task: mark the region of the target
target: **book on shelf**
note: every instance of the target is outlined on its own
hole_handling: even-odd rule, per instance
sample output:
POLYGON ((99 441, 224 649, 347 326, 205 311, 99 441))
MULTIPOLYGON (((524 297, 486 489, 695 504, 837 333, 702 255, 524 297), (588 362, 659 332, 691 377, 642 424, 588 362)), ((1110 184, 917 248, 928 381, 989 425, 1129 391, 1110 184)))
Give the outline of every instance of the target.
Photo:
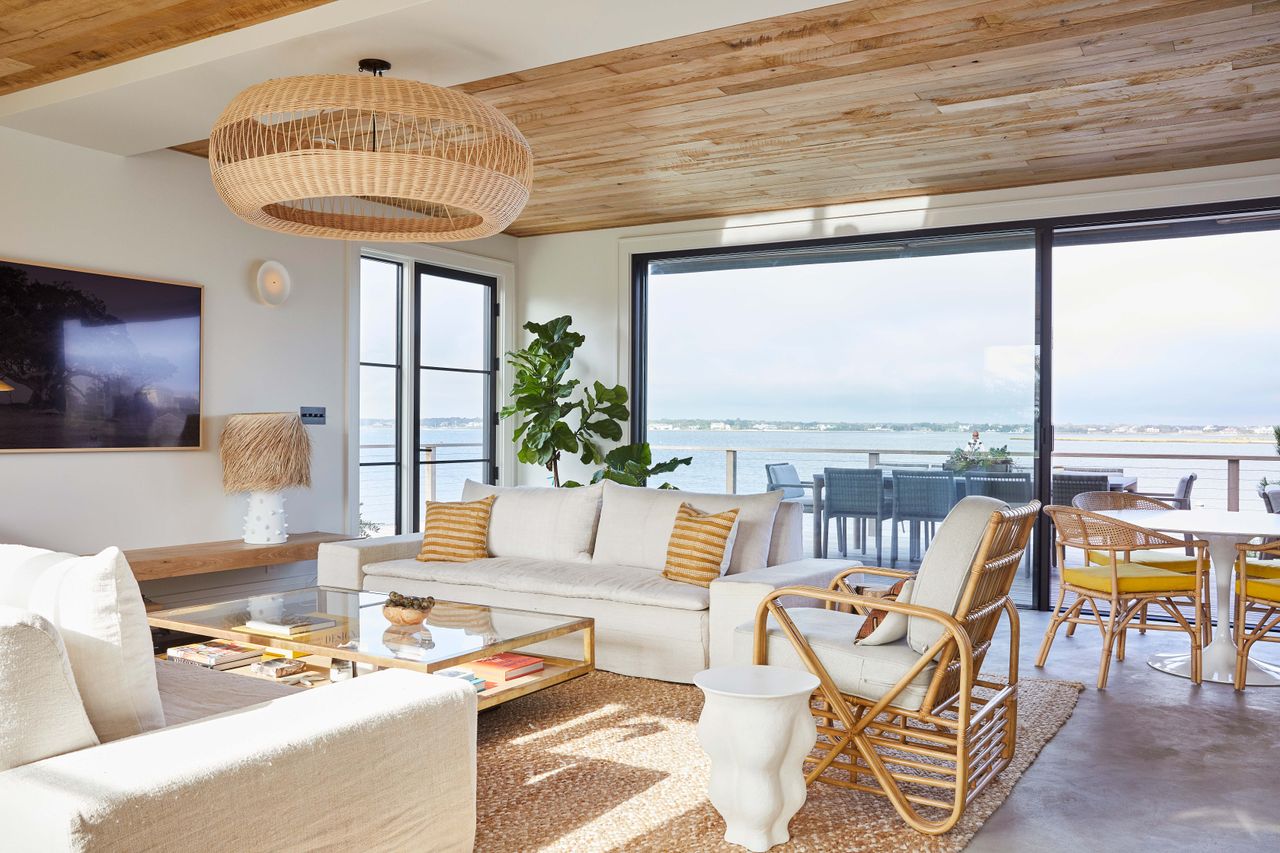
POLYGON ((452 668, 438 671, 434 674, 449 677, 456 678, 467 681, 472 684, 477 693, 482 692, 495 686, 493 682, 487 681, 469 670, 460 668, 452 668))
POLYGON ((544 660, 537 657, 510 652, 507 652, 470 662, 466 665, 469 669, 485 679, 498 683, 510 681, 520 677, 544 670, 544 660))
POLYGON ((283 637, 291 637, 301 634, 306 634, 334 627, 338 624, 337 619, 331 615, 313 611, 305 613, 285 613, 272 618, 250 619, 245 622, 244 629, 251 632, 283 637))
POLYGON ((169 648, 165 656, 170 660, 221 670, 237 667, 261 656, 262 648, 227 640, 213 639, 204 642, 188 644, 169 648))
POLYGON ((303 661, 283 658, 272 658, 259 661, 251 665, 251 671, 256 674, 274 678, 281 678, 300 673, 306 670, 306 666, 303 661))

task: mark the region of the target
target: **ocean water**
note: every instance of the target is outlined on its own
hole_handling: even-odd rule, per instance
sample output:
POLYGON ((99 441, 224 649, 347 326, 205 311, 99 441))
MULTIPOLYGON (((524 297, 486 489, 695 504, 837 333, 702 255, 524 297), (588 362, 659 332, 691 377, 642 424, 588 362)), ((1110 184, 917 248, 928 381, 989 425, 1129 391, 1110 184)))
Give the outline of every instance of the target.
MULTIPOLYGON (((736 450, 737 492, 760 492, 766 490, 765 464, 790 461, 805 480, 826 467, 867 467, 869 451, 879 452, 882 468, 904 463, 941 465, 949 452, 969 442, 969 432, 821 431, 783 430, 650 430, 655 459, 691 456, 693 463, 664 478, 677 487, 691 491, 718 492, 726 491, 727 448, 736 450)), ((1208 456, 1259 456, 1265 459, 1240 463, 1240 509, 1264 509, 1255 487, 1262 477, 1280 482, 1280 458, 1269 435, 1192 433, 1155 435, 1095 433, 1058 433, 1056 440, 1057 454, 1123 453, 1126 459, 1055 456, 1055 466, 1119 467, 1137 478, 1139 491, 1170 492, 1184 473, 1198 473, 1192 504, 1223 509, 1227 506, 1228 478, 1226 461, 1197 458, 1208 456), (1141 458, 1150 454, 1184 457, 1167 459, 1141 458)), ((481 444, 481 430, 438 429, 422 431, 422 443, 444 445, 435 450, 434 493, 438 500, 457 500, 466 478, 483 479, 483 465, 449 460, 475 459, 481 448, 446 446, 481 444)), ((367 520, 386 527, 394 521, 395 485, 391 468, 361 468, 361 515, 367 520)), ((1028 433, 986 433, 982 437, 985 448, 1007 445, 1018 466, 1031 466, 1034 444, 1028 433)), ((362 427, 361 445, 387 445, 393 441, 392 429, 384 427, 362 427)), ((394 460, 391 448, 365 448, 361 461, 394 460)), ((425 498, 431 487, 424 475, 421 492, 425 498)))

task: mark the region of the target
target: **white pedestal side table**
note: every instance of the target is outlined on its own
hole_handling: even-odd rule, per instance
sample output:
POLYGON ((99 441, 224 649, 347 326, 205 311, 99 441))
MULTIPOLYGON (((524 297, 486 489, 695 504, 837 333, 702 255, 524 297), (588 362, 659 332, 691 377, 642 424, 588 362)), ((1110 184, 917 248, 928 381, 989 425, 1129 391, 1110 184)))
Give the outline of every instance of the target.
POLYGON ((694 682, 705 693, 705 703, 697 728, 699 741, 712 760, 708 797, 726 822, 725 840, 759 853, 789 840, 788 823, 805 801, 807 794, 802 762, 816 743, 816 726, 809 707, 809 697, 819 685, 817 677, 805 671, 772 666, 741 666, 715 667, 695 675, 694 682))

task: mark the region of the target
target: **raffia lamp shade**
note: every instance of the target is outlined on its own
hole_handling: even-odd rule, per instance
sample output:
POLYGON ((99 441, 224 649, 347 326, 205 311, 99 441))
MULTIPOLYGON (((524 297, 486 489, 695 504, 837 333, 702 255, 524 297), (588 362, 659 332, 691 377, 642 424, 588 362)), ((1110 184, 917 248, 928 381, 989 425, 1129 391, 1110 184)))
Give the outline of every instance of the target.
POLYGON ((529 198, 532 156, 527 142, 512 122, 494 108, 469 95, 415 81, 377 76, 318 75, 275 79, 249 87, 233 99, 210 132, 209 159, 214 187, 234 214, 257 226, 293 234, 349 240, 438 242, 475 239, 502 232, 519 214, 529 198))
POLYGON ((231 415, 221 435, 220 446, 224 489, 228 494, 249 492, 248 508, 244 520, 244 541, 255 544, 273 544, 287 541, 287 525, 282 490, 294 487, 310 487, 311 443, 298 414, 282 413, 253 413, 231 415))

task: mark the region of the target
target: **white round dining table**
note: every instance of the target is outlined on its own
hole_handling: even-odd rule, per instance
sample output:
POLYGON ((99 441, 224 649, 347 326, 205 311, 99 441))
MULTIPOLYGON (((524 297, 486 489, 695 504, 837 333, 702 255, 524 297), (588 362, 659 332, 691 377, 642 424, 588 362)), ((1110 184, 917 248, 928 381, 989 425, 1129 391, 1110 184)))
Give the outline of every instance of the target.
MULTIPOLYGON (((1166 533, 1189 534, 1208 542, 1215 583, 1215 624, 1210 644, 1202 651, 1202 680, 1220 683, 1234 683, 1237 649, 1231 629, 1233 572, 1237 553, 1236 546, 1257 537, 1280 538, 1280 515, 1254 511, 1230 511, 1198 508, 1187 510, 1115 510, 1101 513, 1116 519, 1166 533)), ((1148 658, 1148 665, 1163 672, 1190 678, 1190 653, 1157 653, 1148 658)), ((1250 658, 1245 683, 1250 686, 1280 686, 1280 666, 1250 658)))

